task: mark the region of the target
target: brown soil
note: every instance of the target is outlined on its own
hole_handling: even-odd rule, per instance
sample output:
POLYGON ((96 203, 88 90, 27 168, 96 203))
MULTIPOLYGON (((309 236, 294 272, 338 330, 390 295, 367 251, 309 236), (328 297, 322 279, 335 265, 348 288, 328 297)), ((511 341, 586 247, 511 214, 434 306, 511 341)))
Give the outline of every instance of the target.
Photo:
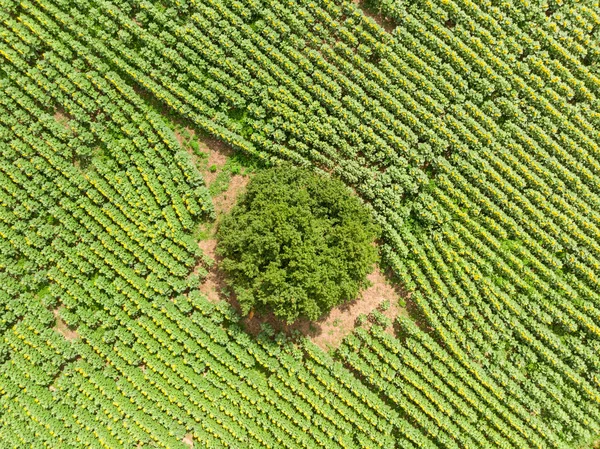
POLYGON ((217 240, 213 239, 202 240, 198 244, 203 253, 215 261, 208 271, 208 276, 200 286, 199 290, 206 296, 209 301, 216 302, 222 300, 226 300, 223 290, 226 288, 225 277, 223 272, 218 269, 218 257, 215 252, 217 240))
POLYGON ((213 164, 218 166, 222 166, 225 162, 227 157, 231 156, 233 153, 233 149, 226 143, 216 139, 209 137, 205 137, 200 145, 201 149, 204 145, 209 151, 209 167, 213 164))
MULTIPOLYGON (((215 227, 213 225, 211 235, 208 239, 199 241, 198 244, 203 253, 216 262, 209 268, 207 277, 198 289, 211 301, 225 300, 226 285, 224 275, 218 268, 218 258, 215 253, 216 243, 214 236, 215 227)), ((207 186, 214 182, 227 160, 233 153, 232 148, 218 140, 207 137, 198 142, 200 150, 208 154, 207 160, 198 167, 203 176, 207 186), (209 169, 213 166, 217 167, 215 171, 209 169)), ((250 178, 242 175, 233 175, 230 179, 227 189, 213 198, 213 203, 218 219, 223 213, 227 213, 233 207, 239 194, 243 192, 250 178)), ((185 138, 176 132, 176 136, 180 144, 184 146, 185 138)), ((190 128, 185 129, 193 138, 195 134, 194 130, 190 128)), ((192 150, 188 148, 189 152, 193 154, 192 150)))
POLYGON ((194 445, 193 438, 193 434, 191 433, 187 433, 182 440, 182 442, 190 447, 193 447, 194 445))
POLYGON ((67 128, 69 128, 69 122, 71 119, 63 110, 59 109, 57 109, 53 117, 56 121, 67 128))
MULTIPOLYGON (((176 130, 175 132, 174 130, 174 134, 176 138, 176 139, 181 147, 184 147, 185 145, 185 137, 180 133, 176 130)), ((194 133, 193 130, 189 129, 192 133, 194 133)), ((186 129, 188 129, 187 127, 186 129)))
POLYGON ((69 340, 73 340, 80 337, 77 332, 69 329, 67 325, 60 316, 60 307, 52 311, 55 317, 56 323, 54 329, 62 335, 65 339, 69 340))
POLYGON ((216 251, 216 243, 217 243, 215 239, 208 239, 206 240, 202 240, 198 242, 198 245, 203 252, 205 254, 214 260, 216 256, 215 249, 216 251))
POLYGON ((312 338, 313 342, 323 349, 339 346, 344 337, 353 331, 357 317, 361 314, 367 315, 376 309, 386 300, 390 302, 390 307, 382 313, 392 320, 401 314, 407 314, 406 310, 399 307, 398 302, 401 296, 399 290, 393 287, 382 273, 377 266, 372 273, 367 277, 372 285, 361 292, 360 298, 348 304, 342 305, 332 309, 328 316, 319 323, 321 330, 320 334, 312 338))
POLYGON ((225 165, 227 158, 233 154, 233 149, 225 143, 211 137, 203 137, 200 139, 196 139, 196 131, 192 128, 186 126, 184 135, 178 131, 174 132, 176 138, 181 147, 185 149, 192 156, 192 160, 197 163, 197 167, 203 176, 208 187, 215 179, 218 175, 221 168, 225 165), (200 151, 208 155, 208 159, 199 164, 198 157, 190 146, 186 143, 188 136, 198 143, 200 151), (216 167, 216 171, 209 171, 212 166, 216 167))
MULTIPOLYGON (((181 147, 186 149, 192 157, 203 177, 207 186, 211 185, 217 177, 230 156, 233 154, 233 149, 225 143, 210 137, 205 137, 196 140, 199 146, 200 151, 208 155, 208 159, 201 164, 198 163, 198 157, 186 143, 187 138, 187 134, 194 140, 196 133, 194 129, 189 127, 185 127, 185 136, 176 130, 174 134, 181 147), (217 170, 211 171, 210 168, 214 166, 217 170)), ((237 193, 235 190, 241 185, 246 186, 248 179, 240 175, 236 175, 232 177, 230 186, 234 191, 231 192, 233 196, 232 205, 237 193)), ((229 197, 225 191, 224 194, 217 196, 217 201, 221 196, 224 200, 229 197)))
POLYGON ((228 213, 236 202, 239 195, 244 192, 247 185, 250 179, 248 176, 238 175, 233 175, 230 180, 227 190, 213 198, 213 204, 217 214, 228 213))
POLYGON ((208 154, 208 159, 204 168, 200 167, 203 176, 208 187, 217 177, 221 168, 225 165, 227 158, 233 154, 233 149, 225 143, 215 139, 206 137, 200 143, 199 141, 200 150, 208 154), (215 171, 210 171, 211 166, 215 166, 218 169, 215 171))

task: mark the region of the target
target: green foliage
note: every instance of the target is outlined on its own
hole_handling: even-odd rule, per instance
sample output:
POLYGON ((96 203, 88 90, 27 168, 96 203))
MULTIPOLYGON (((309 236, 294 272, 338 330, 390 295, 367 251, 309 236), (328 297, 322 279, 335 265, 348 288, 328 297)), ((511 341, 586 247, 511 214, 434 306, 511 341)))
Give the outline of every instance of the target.
POLYGON ((232 175, 239 174, 245 175, 247 174, 254 173, 261 168, 265 168, 265 164, 261 163, 261 159, 257 159, 239 151, 236 151, 228 158, 223 168, 225 170, 229 171, 232 175))
POLYGON ((373 310, 369 315, 369 320, 373 323, 382 327, 385 328, 389 327, 392 323, 391 320, 378 310, 373 310))
MULTIPOLYGON (((259 167, 258 163, 238 152, 236 152, 230 157, 228 157, 225 163, 221 168, 216 165, 212 165, 208 170, 214 173, 218 172, 216 177, 209 186, 209 194, 213 197, 226 191, 233 175, 247 175, 256 171, 259 167)), ((201 161, 201 163, 206 163, 206 161, 201 161)))
MULTIPOLYGON (((210 184, 209 191, 210 195, 213 197, 220 194, 227 190, 232 176, 230 172, 226 170, 221 170, 217 175, 213 182, 210 184)), ((217 167, 213 165, 211 168, 212 172, 212 167, 215 167, 215 172, 217 167)))
POLYGON ((361 288, 367 285, 366 276, 377 259, 376 247, 372 243, 378 233, 378 228, 372 221, 370 214, 340 181, 317 175, 308 170, 283 166, 260 173, 251 181, 245 194, 229 215, 225 217, 218 231, 218 253, 224 257, 221 266, 227 274, 245 314, 252 309, 271 310, 280 318, 290 322, 302 317, 317 319, 332 307, 355 298, 361 288))
POLYGON ((212 226, 215 222, 206 222, 198 226, 198 227, 193 234, 194 239, 198 241, 199 240, 205 240, 211 237, 212 233, 212 226))
MULTIPOLYGON (((182 447, 185 433, 203 447, 552 448, 589 447, 600 432, 600 278, 600 134, 598 1, 516 2, 365 0, 383 28, 350 1, 241 1, 152 2, 0 0, 0 236, 0 402, 0 447, 182 447), (393 336, 381 311, 359 317, 365 326, 348 336, 333 359, 306 341, 293 354, 282 335, 267 327, 256 339, 243 332, 237 316, 227 302, 210 302, 195 288, 209 265, 194 237, 200 218, 214 215, 208 190, 196 169, 210 170, 201 139, 209 136, 228 143, 239 154, 275 166, 283 160, 332 172, 366 199, 383 232, 381 252, 410 297, 409 317, 396 319, 393 336), (60 307, 60 327, 52 311, 60 307)), ((215 172, 245 173, 229 161, 215 172)), ((309 323, 310 336, 320 329, 309 323)))
POLYGON ((358 315, 355 321, 355 325, 360 327, 367 323, 368 318, 366 314, 362 313, 358 315))

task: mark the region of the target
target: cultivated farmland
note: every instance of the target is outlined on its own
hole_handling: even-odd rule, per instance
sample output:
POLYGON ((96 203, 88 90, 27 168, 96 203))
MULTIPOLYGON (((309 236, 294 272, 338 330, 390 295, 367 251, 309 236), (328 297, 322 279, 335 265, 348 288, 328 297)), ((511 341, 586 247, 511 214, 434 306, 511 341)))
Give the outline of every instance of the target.
POLYGON ((597 0, 566 1, 372 0, 357 4, 347 0, 0 0, 0 425, 0 448, 200 448, 590 448, 600 436, 600 4, 597 0), (294 325, 242 315, 231 292, 219 284, 218 263, 213 254, 215 230, 255 172, 287 163, 339 179, 359 198, 380 229, 378 278, 386 274, 391 300, 367 305, 356 323, 343 319, 345 309, 334 310, 336 321, 294 325), (343 325, 327 350, 315 333, 343 325))

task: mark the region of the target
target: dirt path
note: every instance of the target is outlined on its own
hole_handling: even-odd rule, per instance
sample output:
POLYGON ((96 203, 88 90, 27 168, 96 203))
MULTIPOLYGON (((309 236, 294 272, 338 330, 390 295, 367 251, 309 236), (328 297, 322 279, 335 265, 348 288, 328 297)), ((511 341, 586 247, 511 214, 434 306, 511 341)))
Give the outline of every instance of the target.
POLYGON ((65 339, 70 341, 79 338, 79 334, 75 331, 71 330, 63 320, 60 315, 60 311, 63 307, 59 307, 59 308, 52 311, 55 317, 56 323, 53 329, 60 333, 65 339))
POLYGON ((233 175, 230 180, 227 190, 213 198, 213 205, 218 216, 224 213, 228 213, 236 202, 239 195, 245 191, 246 186, 250 180, 250 176, 237 175, 233 175))
POLYGON ((199 290, 206 296, 209 301, 216 302, 221 300, 225 300, 223 290, 226 287, 224 275, 219 269, 218 266, 217 257, 215 252, 217 240, 213 238, 201 240, 198 244, 203 253, 216 262, 208 270, 208 274, 204 282, 200 285, 199 290))

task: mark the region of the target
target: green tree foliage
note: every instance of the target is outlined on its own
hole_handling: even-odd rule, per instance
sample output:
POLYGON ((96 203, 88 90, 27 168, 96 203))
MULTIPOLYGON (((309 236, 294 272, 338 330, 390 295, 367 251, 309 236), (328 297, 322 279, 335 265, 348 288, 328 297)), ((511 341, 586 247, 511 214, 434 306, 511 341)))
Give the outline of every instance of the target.
POLYGON ((245 194, 229 215, 225 217, 218 231, 218 253, 224 257, 222 265, 245 313, 253 309, 261 311, 272 310, 276 316, 290 323, 300 317, 316 319, 338 304, 352 300, 367 283, 366 277, 378 257, 373 241, 378 233, 378 228, 373 222, 369 212, 341 181, 318 175, 308 170, 283 166, 260 173, 251 181, 245 194))

